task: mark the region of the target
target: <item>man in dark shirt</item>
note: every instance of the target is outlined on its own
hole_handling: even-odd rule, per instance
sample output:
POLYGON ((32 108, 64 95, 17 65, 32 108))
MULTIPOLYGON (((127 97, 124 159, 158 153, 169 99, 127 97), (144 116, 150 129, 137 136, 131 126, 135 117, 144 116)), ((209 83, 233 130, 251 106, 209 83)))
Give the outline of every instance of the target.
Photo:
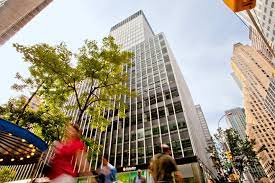
POLYGON ((176 162, 175 161, 171 156, 171 151, 169 146, 165 144, 162 144, 162 149, 163 153, 157 154, 152 160, 150 164, 150 169, 152 173, 154 180, 154 182, 163 182, 167 183, 174 182, 175 178, 177 181, 178 182, 183 182, 183 177, 179 171, 178 171, 176 162), (174 177, 173 175, 174 173, 174 177))

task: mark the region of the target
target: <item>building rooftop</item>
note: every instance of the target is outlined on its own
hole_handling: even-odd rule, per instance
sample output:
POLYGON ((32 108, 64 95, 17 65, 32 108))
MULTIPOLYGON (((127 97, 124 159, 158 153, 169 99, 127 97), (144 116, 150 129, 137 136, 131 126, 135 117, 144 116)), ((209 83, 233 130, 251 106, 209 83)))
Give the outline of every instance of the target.
POLYGON ((115 30, 123 25, 139 16, 143 16, 146 22, 149 26, 152 32, 154 32, 147 19, 145 15, 142 10, 139 10, 139 11, 130 16, 117 24, 110 28, 112 29, 109 31, 113 31, 115 30))

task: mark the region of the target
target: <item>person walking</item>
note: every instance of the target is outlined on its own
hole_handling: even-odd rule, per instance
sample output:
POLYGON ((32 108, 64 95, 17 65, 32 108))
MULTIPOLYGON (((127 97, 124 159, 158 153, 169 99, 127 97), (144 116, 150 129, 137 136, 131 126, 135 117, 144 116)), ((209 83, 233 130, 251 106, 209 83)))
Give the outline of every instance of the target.
POLYGON ((117 171, 115 167, 109 163, 108 158, 108 156, 107 155, 103 155, 102 158, 102 167, 100 171, 99 169, 99 178, 98 182, 101 183, 112 183, 117 182, 117 171))
POLYGON ((152 160, 149 167, 152 173, 153 178, 155 183, 174 183, 175 181, 178 182, 182 183, 183 182, 183 178, 182 174, 178 171, 176 162, 175 161, 171 156, 171 151, 169 146, 165 144, 163 144, 161 145, 162 149, 162 153, 156 155, 152 160))
POLYGON ((89 171, 88 166, 87 159, 86 154, 85 147, 84 143, 80 139, 80 135, 81 135, 79 127, 70 123, 65 131, 65 137, 63 141, 59 143, 55 143, 55 148, 54 152, 55 154, 51 162, 51 168, 49 172, 48 176, 50 180, 50 183, 71 183, 75 182, 75 179, 78 175, 78 168, 82 173, 82 175, 92 175, 89 171), (76 169, 75 167, 76 164, 76 169))
POLYGON ((138 172, 138 174, 134 179, 133 183, 146 183, 146 179, 143 175, 142 177, 142 170, 139 169, 138 172))

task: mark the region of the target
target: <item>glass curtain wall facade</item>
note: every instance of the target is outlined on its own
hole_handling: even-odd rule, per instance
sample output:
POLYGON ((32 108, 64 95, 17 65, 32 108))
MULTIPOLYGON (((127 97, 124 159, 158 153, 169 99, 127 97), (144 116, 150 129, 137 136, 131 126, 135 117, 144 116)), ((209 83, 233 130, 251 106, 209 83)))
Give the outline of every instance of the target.
MULTIPOLYGON (((109 155, 109 161, 116 167, 122 167, 133 166, 143 164, 148 164, 152 157, 156 154, 161 152, 161 144, 168 144, 171 148, 173 158, 180 159, 189 157, 198 161, 203 162, 204 166, 208 166, 208 161, 206 153, 207 144, 203 132, 198 115, 189 90, 185 82, 165 37, 163 33, 155 34, 154 33, 142 11, 139 11, 111 28, 110 35, 114 37, 117 43, 121 45, 122 49, 132 51, 134 55, 131 66, 124 69, 129 75, 128 85, 131 91, 135 92, 138 96, 130 98, 125 96, 116 96, 122 98, 129 106, 126 112, 127 118, 120 118, 117 112, 112 110, 106 110, 106 117, 112 122, 105 132, 101 132, 96 129, 92 129, 92 132, 84 135, 94 137, 103 147, 103 154, 109 155)), ((101 165, 99 153, 96 158, 91 160, 91 166, 94 170, 101 165)), ((87 120, 89 116, 85 115, 80 126, 83 128, 89 128, 87 120)), ((84 81, 80 84, 80 90, 84 90, 90 84, 84 81)), ((71 111, 67 114, 74 117, 78 111, 71 111)), ((191 173, 194 169, 189 163, 191 173)), ((201 171, 196 164, 197 170, 201 171)), ((73 97, 70 102, 74 102, 73 97)), ((195 176, 195 173, 189 177, 195 176)))
POLYGON ((229 126, 235 130, 236 130, 238 134, 239 134, 242 139, 245 139, 246 137, 246 132, 245 134, 246 126, 245 117, 245 113, 243 108, 237 107, 239 108, 236 108, 225 111, 226 116, 226 120, 229 126))

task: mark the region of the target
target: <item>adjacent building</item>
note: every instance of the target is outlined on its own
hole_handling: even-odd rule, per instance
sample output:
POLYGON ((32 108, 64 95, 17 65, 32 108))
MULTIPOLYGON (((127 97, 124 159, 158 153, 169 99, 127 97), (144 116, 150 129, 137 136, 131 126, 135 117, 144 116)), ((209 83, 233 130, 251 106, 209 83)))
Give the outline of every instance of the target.
MULTIPOLYGON (((225 111, 226 116, 226 120, 228 124, 229 127, 234 129, 238 133, 242 140, 244 140, 247 138, 246 135, 246 123, 245 110, 242 108, 238 107, 236 108, 235 108, 228 110, 225 111)), ((252 166, 249 169, 250 173, 251 173, 255 180, 260 180, 261 178, 266 176, 263 169, 261 165, 257 166, 252 166)))
POLYGON ((0 0, 0 45, 2 45, 3 44, 15 34, 34 17, 48 5, 53 0, 0 0))
POLYGON ((205 152, 207 156, 208 164, 212 166, 208 166, 207 168, 211 168, 207 171, 210 171, 212 174, 217 175, 217 170, 213 167, 215 166, 211 158, 212 153, 215 151, 216 151, 215 147, 214 142, 210 133, 204 114, 200 105, 196 105, 195 107, 198 115, 203 132, 205 140, 206 140, 207 150, 209 152, 205 152), (211 152, 212 150, 213 152, 211 152))
MULTIPOLYGON (((29 106, 31 110, 36 111, 38 110, 42 102, 40 98, 36 96, 34 96, 31 100, 29 104, 27 105, 29 106)), ((24 95, 21 96, 27 101, 29 100, 29 97, 28 97, 24 95)))
MULTIPOLYGON (((110 35, 114 37, 117 44, 121 45, 122 49, 131 51, 135 54, 132 60, 132 65, 125 68, 129 76, 128 87, 138 95, 134 98, 122 97, 129 107, 126 112, 127 117, 123 119, 119 118, 114 112, 108 110, 108 118, 112 123, 104 133, 96 129, 92 129, 92 133, 95 138, 103 147, 103 153, 108 155, 110 163, 117 167, 119 171, 123 171, 136 168, 147 168, 152 157, 156 154, 161 152, 161 144, 167 144, 171 147, 172 155, 176 160, 187 181, 202 182, 202 177, 201 170, 211 168, 208 162, 207 147, 206 139, 192 97, 166 38, 163 33, 155 34, 142 11, 139 11, 117 24, 111 28, 110 35)), ((100 158, 99 153, 97 157, 90 162, 93 169, 97 168, 101 165, 100 158)), ((89 125, 87 120, 81 121, 81 126, 89 125)), ((77 113, 70 113, 74 116, 77 113)), ((81 87, 85 88, 85 84, 81 87)))
POLYGON ((265 101, 265 105, 267 109, 273 117, 275 120, 275 101, 274 103, 275 99, 275 69, 273 72, 273 76, 271 78, 269 86, 266 97, 265 101))
POLYGON ((204 136, 206 140, 207 144, 208 147, 212 146, 213 147, 214 145, 213 140, 210 133, 206 120, 204 114, 200 105, 196 105, 195 108, 196 106, 197 113, 199 117, 201 125, 203 130, 204 136))
MULTIPOLYGON (((257 0, 256 3, 256 7, 252 10, 250 10, 253 15, 254 18, 261 30, 263 34, 273 49, 274 53, 275 45, 275 4, 274 0, 257 0)), ((252 47, 253 47, 265 56, 268 60, 273 61, 274 64, 275 62, 274 58, 273 58, 270 50, 268 50, 262 39, 259 34, 256 30, 255 27, 249 17, 245 11, 239 13, 240 17, 251 27, 249 36, 252 42, 252 47)))
POLYGON ((271 182, 275 182, 275 174, 274 165, 271 164, 275 158, 275 120, 271 113, 267 110, 264 104, 270 82, 270 78, 272 77, 272 71, 274 70, 274 66, 261 54, 251 46, 240 44, 242 43, 236 43, 234 47, 233 55, 231 60, 231 64, 234 72, 237 77, 242 84, 243 88, 242 92, 243 92, 245 114, 246 118, 246 132, 247 136, 251 139, 256 139, 256 146, 255 148, 256 152, 261 149, 265 148, 266 149, 258 154, 260 158, 260 162, 266 173, 271 182))
POLYGON ((245 116, 245 112, 243 108, 238 107, 233 109, 227 110, 225 112, 226 116, 226 120, 229 127, 232 128, 237 131, 237 132, 243 140, 244 139, 246 138, 246 132, 245 134, 246 127, 245 116))

